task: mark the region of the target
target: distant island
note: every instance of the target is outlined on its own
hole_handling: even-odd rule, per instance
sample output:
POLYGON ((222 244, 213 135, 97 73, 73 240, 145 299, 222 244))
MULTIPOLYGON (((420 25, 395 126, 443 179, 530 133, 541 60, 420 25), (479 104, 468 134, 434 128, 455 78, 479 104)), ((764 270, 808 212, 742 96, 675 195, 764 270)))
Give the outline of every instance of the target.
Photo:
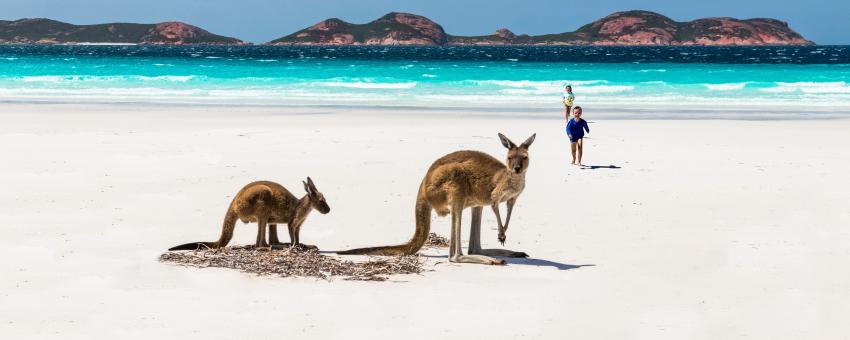
POLYGON ((811 45, 815 44, 789 28, 787 23, 773 19, 760 19, 708 18, 685 22, 678 22, 660 14, 647 11, 628 11, 614 13, 584 26, 573 32, 539 35, 517 35, 505 28, 497 30, 494 34, 485 36, 456 36, 447 34, 440 25, 425 17, 413 14, 393 12, 366 24, 352 24, 336 18, 328 19, 302 30, 268 43, 274 45, 811 45))
POLYGON ((76 25, 48 19, 39 18, 37 19, 24 19, 13 21, 0 21, 0 43, 25 44, 57 44, 110 43, 178 45, 191 44, 208 44, 223 45, 246 44, 239 39, 217 35, 195 26, 180 22, 166 22, 155 24, 116 23, 85 25, 76 25))
MULTIPOLYGON (((731 18, 707 18, 684 22, 678 22, 658 13, 646 11, 627 11, 614 13, 583 26, 572 32, 538 35, 516 34, 505 28, 485 36, 457 36, 446 33, 442 26, 425 17, 413 14, 393 12, 366 24, 354 24, 335 18, 327 19, 309 27, 267 43, 267 45, 416 45, 439 46, 476 45, 486 46, 499 45, 582 45, 671 46, 768 45, 814 45, 789 27, 787 23, 776 19, 760 18, 742 20, 731 18)), ((59 44, 114 43, 177 45, 194 44, 233 45, 246 43, 239 39, 217 35, 195 26, 180 22, 167 22, 156 24, 115 23, 90 25, 75 25, 48 19, 23 19, 14 21, 0 21, 0 44, 59 44)))

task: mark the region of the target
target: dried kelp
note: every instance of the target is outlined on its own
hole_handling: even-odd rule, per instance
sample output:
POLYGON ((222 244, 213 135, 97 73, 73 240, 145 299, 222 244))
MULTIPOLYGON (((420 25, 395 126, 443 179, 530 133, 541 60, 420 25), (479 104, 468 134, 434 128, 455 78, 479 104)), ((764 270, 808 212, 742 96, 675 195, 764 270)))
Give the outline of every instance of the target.
POLYGON ((334 277, 340 277, 346 280, 381 281, 387 280, 389 276, 399 274, 417 274, 423 271, 423 261, 419 255, 411 255, 387 257, 370 257, 364 262, 355 262, 321 254, 316 249, 289 248, 281 250, 254 249, 250 247, 233 247, 221 249, 209 249, 184 252, 166 252, 158 258, 162 262, 201 268, 212 267, 229 268, 260 275, 275 275, 285 277, 311 277, 329 280, 334 277))

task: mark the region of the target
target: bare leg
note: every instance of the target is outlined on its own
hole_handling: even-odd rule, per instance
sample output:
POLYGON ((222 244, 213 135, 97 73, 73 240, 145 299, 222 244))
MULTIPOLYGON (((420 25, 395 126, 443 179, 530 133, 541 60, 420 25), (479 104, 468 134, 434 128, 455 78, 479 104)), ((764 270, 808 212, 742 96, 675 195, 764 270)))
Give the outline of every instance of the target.
MULTIPOLYGON (((470 255, 480 255, 506 257, 528 257, 527 253, 514 251, 503 249, 481 249, 480 237, 481 217, 482 207, 477 207, 472 209, 472 223, 468 251, 470 255), (478 210, 476 214, 476 209, 478 210)), ((496 205, 494 210, 498 217, 498 205, 496 205)), ((509 216, 512 209, 511 205, 509 203, 509 216)), ((500 219, 498 218, 500 223, 501 225, 500 219)))
MULTIPOLYGON (((503 260, 481 255, 463 255, 461 245, 461 225, 462 205, 452 207, 452 230, 450 244, 450 253, 449 258, 450 262, 486 264, 505 264, 505 261, 503 260)), ((478 214, 480 218, 480 209, 478 214)))
POLYGON ((579 138, 576 144, 577 144, 577 153, 578 165, 584 165, 582 164, 583 144, 583 138, 579 138))
POLYGON ((576 164, 576 156, 577 146, 577 142, 571 142, 570 146, 571 148, 572 160, 571 164, 576 164))

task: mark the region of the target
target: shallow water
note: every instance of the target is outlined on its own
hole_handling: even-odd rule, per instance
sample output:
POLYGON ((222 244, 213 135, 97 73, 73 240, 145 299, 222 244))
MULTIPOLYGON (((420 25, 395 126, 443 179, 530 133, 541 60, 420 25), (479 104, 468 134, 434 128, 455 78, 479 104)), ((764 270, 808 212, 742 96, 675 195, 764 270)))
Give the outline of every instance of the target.
POLYGON ((540 111, 559 109, 562 85, 573 84, 577 106, 636 113, 648 107, 658 110, 687 107, 733 108, 750 107, 772 107, 779 111, 850 112, 850 46, 766 47, 343 47, 197 46, 191 47, 133 46, 16 46, 0 46, 0 102, 75 102, 199 104, 218 105, 318 105, 496 109, 540 111))

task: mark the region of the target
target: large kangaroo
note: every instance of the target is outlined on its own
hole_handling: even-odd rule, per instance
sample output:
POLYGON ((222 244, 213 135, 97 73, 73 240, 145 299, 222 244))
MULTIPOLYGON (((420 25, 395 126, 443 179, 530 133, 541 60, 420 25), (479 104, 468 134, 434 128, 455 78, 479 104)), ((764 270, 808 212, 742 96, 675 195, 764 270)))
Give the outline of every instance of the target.
POLYGON ((312 180, 308 177, 307 182, 303 182, 307 194, 299 200, 282 186, 276 183, 267 181, 259 181, 250 183, 241 189, 232 200, 225 216, 219 241, 213 242, 194 242, 172 247, 168 251, 183 250, 194 250, 203 246, 211 248, 221 248, 227 245, 232 238, 237 218, 244 223, 254 222, 258 223, 258 231, 255 246, 257 248, 274 246, 299 245, 310 248, 316 247, 301 244, 299 237, 301 226, 313 208, 324 214, 328 213, 330 209, 322 193, 317 190, 312 180), (279 243, 277 232, 277 223, 287 223, 291 244, 279 243), (266 242, 266 227, 268 223, 269 229, 269 240, 271 245, 266 242))
POLYGON ((432 164, 420 185, 415 208, 416 228, 412 239, 405 244, 394 246, 363 248, 344 251, 338 254, 385 255, 412 254, 417 252, 423 245, 430 230, 431 210, 435 210, 439 216, 452 215, 452 225, 449 260, 453 262, 491 264, 505 264, 504 260, 496 259, 490 256, 519 257, 528 257, 526 253, 500 249, 481 249, 480 230, 483 207, 489 205, 496 215, 499 229, 498 240, 503 244, 513 208, 517 198, 525 187, 525 176, 529 163, 528 149, 535 139, 536 133, 518 147, 500 132, 498 135, 502 143, 508 149, 507 165, 487 154, 476 151, 458 151, 439 158, 432 164), (472 208, 472 217, 468 251, 470 255, 463 255, 461 247, 461 221, 462 211, 466 208, 472 208), (503 226, 499 209, 500 202, 507 202, 507 216, 503 226))

